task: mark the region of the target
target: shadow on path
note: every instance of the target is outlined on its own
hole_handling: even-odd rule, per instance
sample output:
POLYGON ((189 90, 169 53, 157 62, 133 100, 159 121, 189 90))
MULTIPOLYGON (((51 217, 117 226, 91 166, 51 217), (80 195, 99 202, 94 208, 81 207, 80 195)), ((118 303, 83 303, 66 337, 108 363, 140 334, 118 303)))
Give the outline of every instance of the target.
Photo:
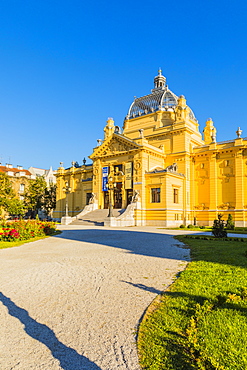
POLYGON ((47 347, 51 352, 52 356, 58 360, 59 360, 61 368, 65 370, 80 370, 84 369, 95 370, 101 370, 98 366, 85 357, 81 355, 75 350, 65 345, 59 341, 53 331, 47 326, 38 322, 31 318, 26 310, 19 307, 7 297, 0 292, 0 300, 8 309, 10 315, 20 320, 21 323, 25 325, 24 329, 29 336, 47 346, 47 347))
POLYGON ((63 230, 61 234, 54 236, 54 238, 71 240, 107 246, 122 249, 133 254, 153 257, 173 259, 174 260, 179 260, 177 259, 188 261, 188 257, 189 253, 183 249, 183 244, 173 239, 173 235, 169 235, 164 233, 155 233, 148 231, 120 230, 110 230, 101 228, 95 229, 86 229, 79 229, 63 230))
POLYGON ((158 295, 162 293, 164 292, 153 287, 150 287, 140 283, 135 284, 135 283, 130 282, 122 280, 120 281, 123 282, 127 284, 131 285, 135 287, 149 292, 154 293, 158 295))
MULTIPOLYGON (((77 241, 84 243, 89 243, 97 245, 102 245, 108 247, 123 249, 125 253, 129 253, 137 255, 170 259, 171 260, 190 261, 190 250, 191 248, 186 245, 186 239, 181 242, 173 238, 179 235, 181 236, 190 235, 204 235, 205 233, 192 232, 183 234, 182 231, 176 235, 168 233, 167 234, 165 228, 163 232, 153 232, 147 228, 146 230, 127 229, 127 230, 97 228, 93 229, 82 228, 80 229, 64 229, 61 234, 55 236, 53 238, 77 241)), ((246 258, 243 258, 243 252, 239 248, 239 259, 234 258, 234 261, 228 257, 228 254, 220 253, 215 253, 215 247, 213 242, 205 247, 207 248, 211 248, 212 253, 207 253, 201 254, 201 260, 209 262, 232 265, 233 266, 246 267, 246 258)), ((233 244, 229 241, 225 241, 225 247, 231 249, 233 244)), ((77 244, 75 248, 81 248, 83 251, 84 245, 82 244, 77 244)), ((202 245, 200 248, 204 248, 203 246, 204 240, 202 240, 202 245)), ((244 241, 241 245, 246 247, 244 241)))

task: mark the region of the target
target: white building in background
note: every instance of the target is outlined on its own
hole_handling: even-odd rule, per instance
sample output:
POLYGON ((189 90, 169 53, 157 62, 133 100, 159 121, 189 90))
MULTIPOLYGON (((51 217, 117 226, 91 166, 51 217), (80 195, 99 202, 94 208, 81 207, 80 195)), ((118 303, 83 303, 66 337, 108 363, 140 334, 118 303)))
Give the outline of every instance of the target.
POLYGON ((33 167, 32 166, 28 169, 30 173, 36 177, 40 177, 43 176, 47 184, 47 187, 49 187, 56 184, 56 180, 55 173, 56 175, 56 170, 54 171, 51 166, 49 170, 33 167))

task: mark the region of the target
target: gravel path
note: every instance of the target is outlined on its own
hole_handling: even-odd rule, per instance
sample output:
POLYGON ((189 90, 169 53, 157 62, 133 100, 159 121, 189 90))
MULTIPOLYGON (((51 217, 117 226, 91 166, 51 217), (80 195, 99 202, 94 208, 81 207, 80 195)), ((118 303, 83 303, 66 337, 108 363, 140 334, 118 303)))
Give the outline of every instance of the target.
POLYGON ((180 232, 148 227, 114 229, 73 225, 63 227, 64 231, 60 236, 34 242, 15 248, 0 250, 0 282, 1 286, 0 293, 0 370, 29 370, 33 369, 56 370, 60 369, 69 370, 91 369, 96 370, 139 370, 135 340, 138 322, 147 307, 157 295, 173 282, 176 274, 185 267, 189 258, 189 251, 184 248, 171 236, 180 232))

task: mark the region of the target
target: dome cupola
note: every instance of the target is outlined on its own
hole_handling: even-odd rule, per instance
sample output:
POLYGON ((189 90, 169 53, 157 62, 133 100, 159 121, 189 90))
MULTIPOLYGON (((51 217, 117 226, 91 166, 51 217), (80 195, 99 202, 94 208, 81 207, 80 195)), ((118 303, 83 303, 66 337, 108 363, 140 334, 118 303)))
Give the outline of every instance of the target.
POLYGON ((162 75, 162 71, 160 68, 158 71, 158 77, 157 75, 154 79, 154 90, 160 89, 164 89, 166 86, 166 78, 162 75))

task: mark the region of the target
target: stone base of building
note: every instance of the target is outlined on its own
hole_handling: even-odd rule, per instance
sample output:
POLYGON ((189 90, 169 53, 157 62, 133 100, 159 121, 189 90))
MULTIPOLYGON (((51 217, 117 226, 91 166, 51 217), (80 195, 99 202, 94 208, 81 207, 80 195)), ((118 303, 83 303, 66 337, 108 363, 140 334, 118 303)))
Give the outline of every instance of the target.
POLYGON ((138 202, 137 203, 133 203, 129 204, 124 213, 117 217, 107 217, 104 221, 104 226, 113 227, 121 227, 136 226, 136 223, 134 215, 136 207, 138 202))
POLYGON ((246 223, 247 225, 246 221, 235 221, 235 227, 246 227, 246 223))
POLYGON ((146 220, 145 223, 148 226, 153 226, 166 227, 166 228, 170 227, 175 228, 180 226, 180 225, 184 223, 181 221, 175 221, 159 220, 146 220))
POLYGON ((133 220, 119 220, 118 217, 107 217, 104 221, 104 226, 109 227, 122 227, 135 226, 135 221, 133 220))
POLYGON ((73 220, 73 218, 69 216, 65 217, 67 216, 63 216, 61 219, 61 225, 66 225, 70 224, 73 220))

